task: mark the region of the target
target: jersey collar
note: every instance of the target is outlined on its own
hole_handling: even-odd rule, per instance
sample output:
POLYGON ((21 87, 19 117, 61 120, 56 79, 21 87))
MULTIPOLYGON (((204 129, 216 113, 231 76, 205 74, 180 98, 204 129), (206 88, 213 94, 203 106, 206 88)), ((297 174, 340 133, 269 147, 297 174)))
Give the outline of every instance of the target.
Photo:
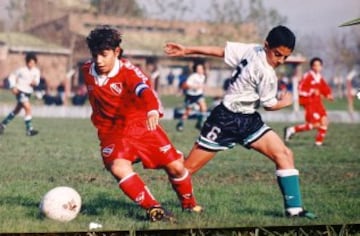
MULTIPOLYGON (((111 71, 110 71, 106 77, 109 78, 116 76, 116 75, 120 70, 121 66, 121 62, 118 58, 115 62, 114 66, 111 71)), ((100 75, 96 72, 95 66, 95 63, 93 61, 92 65, 91 63, 90 74, 95 77, 104 77, 100 75)))

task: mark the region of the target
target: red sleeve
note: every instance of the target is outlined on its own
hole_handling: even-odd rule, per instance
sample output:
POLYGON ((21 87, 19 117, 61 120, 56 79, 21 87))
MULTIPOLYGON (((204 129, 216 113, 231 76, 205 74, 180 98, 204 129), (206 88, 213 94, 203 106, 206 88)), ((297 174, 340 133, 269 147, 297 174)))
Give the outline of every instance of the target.
POLYGON ((147 112, 154 110, 158 111, 160 110, 160 106, 159 101, 157 97, 151 88, 147 88, 143 90, 140 95, 141 99, 145 102, 147 110, 147 112))
POLYGON ((308 97, 311 96, 311 87, 312 89, 311 85, 310 80, 311 82, 311 76, 309 75, 305 75, 303 79, 300 81, 299 85, 298 89, 299 87, 299 95, 304 97, 308 97))
POLYGON ((308 74, 303 77, 303 78, 299 83, 298 89, 299 91, 299 104, 301 105, 305 105, 309 103, 310 102, 311 90, 311 82, 310 84, 311 76, 310 79, 308 74))
POLYGON ((322 95, 326 97, 330 95, 332 92, 330 87, 322 77, 320 88, 321 91, 320 91, 322 95))

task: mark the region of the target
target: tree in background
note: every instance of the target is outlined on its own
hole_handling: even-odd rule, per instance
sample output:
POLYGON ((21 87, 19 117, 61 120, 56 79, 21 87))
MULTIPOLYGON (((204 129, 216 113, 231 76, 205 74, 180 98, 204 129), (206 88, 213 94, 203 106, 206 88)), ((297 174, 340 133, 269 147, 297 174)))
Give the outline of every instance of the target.
POLYGON ((114 0, 90 0, 90 4, 94 9, 96 13, 100 14, 118 16, 125 16, 140 17, 144 14, 142 14, 142 10, 139 6, 136 1, 132 0, 120 0, 122 1, 114 0))
MULTIPOLYGON (((250 22, 256 25, 260 34, 263 32, 267 32, 269 28, 273 27, 274 25, 283 24, 287 22, 287 18, 279 14, 276 9, 268 8, 265 7, 262 0, 241 1, 235 0, 225 0, 221 1, 217 0, 212 0, 210 6, 208 10, 209 15, 208 17, 210 22, 219 23, 228 23, 237 24, 248 23, 250 22)), ((263 38, 265 35, 259 35, 258 38, 263 38)))

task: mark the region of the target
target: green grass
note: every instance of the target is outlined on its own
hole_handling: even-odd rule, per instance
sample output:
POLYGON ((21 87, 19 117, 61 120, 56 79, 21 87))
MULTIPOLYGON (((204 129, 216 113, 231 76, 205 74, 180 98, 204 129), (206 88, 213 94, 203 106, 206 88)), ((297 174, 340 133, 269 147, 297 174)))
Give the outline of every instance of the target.
MULTIPOLYGON (((161 95, 160 98, 163 106, 166 108, 182 107, 183 105, 184 97, 182 96, 168 95, 161 95)), ((347 111, 347 102, 346 98, 341 99, 339 98, 332 102, 325 100, 324 103, 327 109, 330 110, 340 110, 347 111)), ((0 102, 4 104, 7 104, 11 105, 15 103, 14 97, 10 91, 1 89, 0 92, 0 102)), ((36 100, 34 96, 31 97, 33 105, 43 105, 44 103, 40 100, 36 100)), ((354 101, 354 107, 355 111, 360 111, 360 101, 356 99, 354 101)), ((206 100, 209 107, 212 103, 214 98, 210 97, 206 97, 206 100)), ((292 107, 289 107, 288 110, 292 110, 292 107)), ((67 103, 71 104, 71 100, 67 103)))
MULTIPOLYGON (((313 132, 300 134, 292 140, 290 146, 295 154, 297 168, 300 170, 304 206, 314 212, 320 217, 314 221, 303 219, 288 219, 283 217, 283 210, 281 197, 274 174, 274 165, 260 154, 240 147, 220 153, 212 161, 193 177, 194 189, 198 200, 207 210, 201 215, 194 215, 183 213, 163 171, 143 170, 140 164, 133 166, 143 178, 157 199, 177 216, 179 224, 173 225, 163 222, 150 224, 145 219, 144 211, 134 204, 118 189, 117 184, 103 167, 99 154, 98 142, 95 130, 88 119, 56 119, 34 118, 34 126, 40 130, 40 135, 31 138, 25 136, 23 121, 17 117, 0 138, 0 165, 2 169, 0 173, 0 233, 27 232, 60 232, 88 231, 89 222, 97 222, 102 224, 105 231, 122 230, 134 230, 248 227, 293 226, 345 224, 360 224, 360 164, 359 160, 360 146, 359 124, 331 124, 324 148, 313 147, 313 132), (38 207, 41 198, 50 188, 62 185, 74 187, 81 194, 83 203, 81 212, 75 220, 67 223, 60 223, 41 217, 38 207)), ((197 130, 193 129, 194 121, 189 121, 184 132, 178 134, 175 130, 175 121, 163 121, 162 123, 175 145, 185 153, 189 151, 198 134, 197 130)), ((285 124, 271 124, 276 131, 281 132, 285 124)))

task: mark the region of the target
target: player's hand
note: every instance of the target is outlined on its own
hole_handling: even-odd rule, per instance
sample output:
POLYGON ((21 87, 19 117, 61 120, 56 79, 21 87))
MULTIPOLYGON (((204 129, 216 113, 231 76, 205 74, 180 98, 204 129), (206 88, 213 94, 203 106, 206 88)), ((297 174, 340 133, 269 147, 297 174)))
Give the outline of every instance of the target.
POLYGON ((164 51, 167 55, 172 56, 185 56, 185 47, 183 45, 175 43, 169 42, 168 44, 167 42, 164 48, 164 51))
POLYGON ((326 97, 329 101, 334 101, 334 98, 332 94, 331 94, 326 97))
POLYGON ((11 89, 11 90, 14 95, 17 95, 19 92, 19 90, 15 87, 11 89))
POLYGON ((291 93, 286 91, 281 93, 280 92, 279 100, 283 106, 283 107, 290 106, 293 102, 293 97, 291 93))
POLYGON ((314 89, 313 92, 314 95, 319 96, 320 95, 320 91, 318 89, 314 89))
POLYGON ((159 117, 160 117, 158 112, 156 111, 151 111, 148 113, 147 122, 147 127, 149 131, 157 130, 156 129, 156 128, 159 123, 159 117))

